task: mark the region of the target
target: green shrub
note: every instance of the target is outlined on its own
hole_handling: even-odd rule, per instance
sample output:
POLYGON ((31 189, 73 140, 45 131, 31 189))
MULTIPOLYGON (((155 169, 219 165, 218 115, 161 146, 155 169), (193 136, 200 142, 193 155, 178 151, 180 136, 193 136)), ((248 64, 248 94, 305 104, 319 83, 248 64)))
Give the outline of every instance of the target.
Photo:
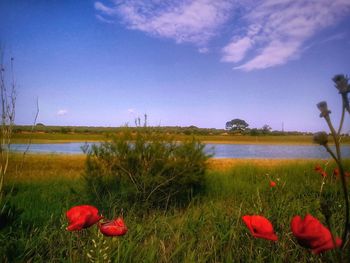
POLYGON ((139 127, 136 131, 132 132, 127 127, 122 133, 117 136, 112 136, 109 141, 86 148, 87 155, 85 173, 85 178, 88 192, 95 200, 99 201, 117 199, 144 205, 148 205, 152 207, 168 207, 168 205, 179 205, 184 204, 200 191, 204 185, 204 178, 206 167, 206 161, 209 157, 204 151, 205 145, 194 139, 183 142, 177 142, 171 137, 155 132, 152 128, 144 127, 139 127))

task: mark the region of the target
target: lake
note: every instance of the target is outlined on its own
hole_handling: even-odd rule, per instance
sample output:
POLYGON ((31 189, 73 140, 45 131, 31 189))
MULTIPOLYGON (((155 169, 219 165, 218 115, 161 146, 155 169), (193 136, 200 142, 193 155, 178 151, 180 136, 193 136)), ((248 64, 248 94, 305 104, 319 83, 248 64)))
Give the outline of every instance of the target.
MULTIPOLYGON (((285 159, 308 158, 331 158, 323 147, 315 145, 273 145, 251 144, 206 144, 205 152, 215 155, 214 158, 266 158, 285 159)), ((29 152, 36 153, 72 154, 83 154, 81 147, 86 143, 77 142, 72 143, 39 144, 31 144, 29 148, 29 152)), ((22 152, 27 148, 27 144, 14 144, 10 146, 12 150, 22 152)), ((342 147, 342 156, 346 158, 350 158, 350 145, 346 145, 342 147)))

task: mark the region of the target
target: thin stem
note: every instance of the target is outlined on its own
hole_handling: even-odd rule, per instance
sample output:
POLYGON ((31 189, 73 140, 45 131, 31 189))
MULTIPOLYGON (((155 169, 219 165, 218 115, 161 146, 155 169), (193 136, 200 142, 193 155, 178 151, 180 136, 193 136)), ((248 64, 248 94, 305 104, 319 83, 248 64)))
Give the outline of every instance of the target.
POLYGON ((345 115, 345 111, 344 100, 343 103, 342 112, 339 128, 337 134, 339 137, 342 129, 342 128, 344 120, 345 115))
POLYGON ((337 133, 334 128, 330 119, 329 115, 327 115, 326 114, 325 119, 331 131, 331 134, 333 138, 335 144, 337 156, 337 158, 340 162, 341 160, 341 154, 340 150, 339 141, 337 134, 337 133))
POLYGON ((337 164, 339 167, 339 163, 337 157, 329 147, 327 144, 325 145, 323 145, 329 154, 330 154, 337 164))
POLYGON ((330 154, 337 164, 339 168, 341 177, 341 182, 344 196, 345 204, 345 225, 342 237, 343 242, 342 244, 342 248, 343 248, 348 234, 349 226, 349 207, 348 191, 346 182, 344 169, 340 158, 337 158, 328 145, 324 145, 324 146, 329 154, 330 154))
MULTIPOLYGON (((27 154, 32 143, 32 139, 33 131, 34 131, 38 116, 39 116, 39 110, 40 112, 39 104, 39 100, 37 97, 36 102, 36 115, 35 115, 33 123, 31 127, 30 133, 31 135, 28 141, 27 146, 24 152, 23 153, 22 161, 24 161, 24 158, 26 154, 27 154)), ((23 166, 23 163, 22 164, 23 166)))

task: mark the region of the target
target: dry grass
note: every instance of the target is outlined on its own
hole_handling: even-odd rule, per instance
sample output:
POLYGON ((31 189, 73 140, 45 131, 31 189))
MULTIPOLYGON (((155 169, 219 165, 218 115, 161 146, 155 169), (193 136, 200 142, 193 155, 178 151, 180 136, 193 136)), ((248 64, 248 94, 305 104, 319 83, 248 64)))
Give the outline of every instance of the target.
POLYGON ((12 154, 10 158, 10 164, 8 174, 8 178, 10 181, 12 180, 24 182, 29 182, 33 180, 38 181, 44 181, 50 179, 54 177, 76 179, 80 177, 84 169, 85 155, 68 155, 50 154, 46 155, 42 154, 28 154, 23 158, 22 154, 12 154))
MULTIPOLYGON (((85 155, 74 155, 52 154, 27 154, 23 162, 22 154, 12 154, 9 169, 9 179, 14 178, 21 181, 40 180, 45 180, 53 176, 57 177, 58 176, 64 178, 70 178, 74 179, 80 177, 84 169, 85 159, 85 155), (16 169, 22 172, 16 174, 16 169)), ((308 160, 302 159, 247 159, 225 158, 216 159, 212 158, 208 160, 208 167, 210 170, 221 171, 226 171, 238 166, 253 166, 269 168, 284 165, 300 165, 305 164, 308 162, 317 162, 317 160, 309 159, 308 160)))
POLYGON ((210 170, 222 171, 226 171, 231 169, 237 166, 246 166, 248 165, 260 167, 272 167, 284 165, 297 165, 304 164, 308 162, 318 161, 315 159, 307 159, 309 160, 301 159, 243 159, 227 158, 217 159, 213 158, 208 161, 208 166, 210 170))

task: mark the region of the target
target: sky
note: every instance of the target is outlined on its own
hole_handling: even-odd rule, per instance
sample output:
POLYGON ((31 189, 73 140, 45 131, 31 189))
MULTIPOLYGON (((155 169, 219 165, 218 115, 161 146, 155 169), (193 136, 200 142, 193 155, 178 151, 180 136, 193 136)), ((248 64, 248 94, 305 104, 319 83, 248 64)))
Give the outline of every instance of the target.
MULTIPOLYGON (((142 0, 61 1, 31 0, 0 0, 0 44, 4 53, 3 63, 8 69, 9 58, 14 56, 14 70, 17 86, 16 124, 31 124, 35 119, 37 99, 39 103, 39 115, 37 121, 46 125, 110 126, 134 125, 134 119, 147 113, 149 126, 194 126, 206 128, 224 128, 227 121, 237 118, 245 120, 251 128, 260 128, 267 123, 275 130, 298 131, 327 131, 327 127, 316 106, 318 102, 326 100, 332 112, 331 116, 335 126, 338 126, 341 110, 341 99, 332 81, 334 74, 350 74, 350 0, 142 0)), ((344 132, 350 132, 350 115, 345 118, 344 132)))

